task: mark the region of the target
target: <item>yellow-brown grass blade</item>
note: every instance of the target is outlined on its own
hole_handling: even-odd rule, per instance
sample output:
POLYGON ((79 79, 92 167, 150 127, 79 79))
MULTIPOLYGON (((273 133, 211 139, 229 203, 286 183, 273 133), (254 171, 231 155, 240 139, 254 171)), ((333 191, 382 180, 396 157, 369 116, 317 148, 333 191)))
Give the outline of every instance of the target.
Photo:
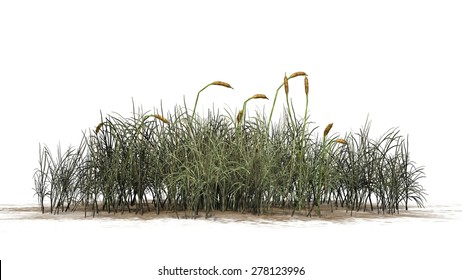
POLYGON ((268 97, 266 95, 262 94, 255 94, 255 95, 250 98, 253 99, 268 99, 268 97))
POLYGON ((170 123, 167 119, 162 116, 158 114, 154 114, 153 116, 157 119, 167 124, 171 124, 170 123))
POLYGON ((324 138, 327 136, 333 125, 333 123, 331 123, 327 125, 324 131, 324 138))
POLYGON ((286 95, 288 95, 289 90, 288 79, 285 73, 284 80, 284 87, 286 95))
POLYGON ((225 87, 233 89, 233 87, 229 86, 231 85, 225 82, 219 81, 214 81, 216 82, 212 82, 211 85, 216 85, 225 87))
POLYGON ((243 110, 240 110, 238 113, 237 118, 237 122, 240 123, 241 123, 241 122, 243 115, 243 110))
POLYGON ((305 90, 305 94, 308 95, 309 89, 309 84, 307 76, 305 76, 304 81, 305 90))
POLYGON ((97 135, 98 133, 104 124, 104 122, 99 123, 96 127, 95 132, 97 135))
POLYGON ((301 71, 297 72, 296 72, 290 75, 289 78, 289 79, 294 78, 298 76, 306 76, 308 75, 304 72, 301 71))

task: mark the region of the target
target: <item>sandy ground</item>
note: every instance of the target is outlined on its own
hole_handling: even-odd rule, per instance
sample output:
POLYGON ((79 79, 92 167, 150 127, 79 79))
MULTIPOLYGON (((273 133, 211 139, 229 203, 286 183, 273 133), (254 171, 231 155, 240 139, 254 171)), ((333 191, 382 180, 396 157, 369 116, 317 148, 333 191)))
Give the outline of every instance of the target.
POLYGON ((292 210, 284 209, 272 209, 270 213, 257 215, 252 213, 243 213, 232 211, 215 211, 211 213, 206 217, 206 212, 200 212, 196 216, 189 212, 181 211, 177 213, 170 211, 162 211, 158 214, 154 211, 144 212, 144 214, 126 211, 114 213, 114 212, 101 211, 93 216, 92 211, 87 211, 86 216, 84 210, 80 209, 73 211, 61 212, 57 214, 50 214, 49 212, 41 213, 40 207, 28 206, 0 206, 0 211, 7 211, 13 214, 17 213, 16 219, 45 219, 49 220, 64 219, 71 219, 75 220, 86 219, 114 219, 118 220, 131 219, 147 220, 158 219, 202 219, 222 221, 257 221, 261 222, 282 221, 321 221, 343 222, 351 220, 364 219, 380 219, 411 218, 434 218, 443 217, 443 213, 435 213, 424 208, 411 208, 407 211, 402 209, 397 213, 391 214, 385 213, 377 213, 377 211, 353 211, 342 208, 335 209, 325 205, 321 209, 321 215, 319 215, 313 210, 310 216, 306 211, 300 211, 296 212, 292 216, 292 210))

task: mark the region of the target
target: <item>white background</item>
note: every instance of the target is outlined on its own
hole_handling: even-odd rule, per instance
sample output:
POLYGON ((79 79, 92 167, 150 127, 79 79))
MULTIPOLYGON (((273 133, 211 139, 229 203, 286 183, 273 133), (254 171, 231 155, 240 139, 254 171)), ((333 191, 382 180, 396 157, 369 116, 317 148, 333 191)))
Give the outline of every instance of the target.
MULTIPOLYGON (((372 121, 372 136, 377 137, 392 127, 399 127, 403 135, 410 135, 411 159, 426 167, 427 178, 421 182, 429 192, 429 202, 452 201, 460 197, 461 189, 459 178, 461 150, 459 97, 462 93, 461 10, 456 1, 154 1, 93 1, 2 1, 0 5, 0 72, 1 168, 0 203, 34 202, 32 173, 37 166, 39 142, 54 148, 59 143, 65 148, 79 143, 83 130, 94 128, 100 119, 100 110, 105 114, 117 112, 127 116, 131 111, 133 98, 137 107, 141 105, 147 110, 159 109, 161 99, 165 109, 172 111, 175 104, 182 104, 183 96, 192 109, 197 91, 210 82, 220 80, 230 83, 236 90, 214 87, 204 92, 199 102, 199 114, 212 107, 237 109, 246 98, 256 93, 263 93, 272 98, 285 72, 306 71, 310 80, 310 119, 322 128, 330 122, 334 122, 333 132, 343 135, 350 131, 358 131, 368 115, 372 121)), ((290 94, 302 116, 304 106, 303 79, 293 79, 290 94)), ((270 106, 271 101, 258 100, 249 104, 249 110, 270 106)), ((282 94, 277 107, 282 108, 284 99, 282 94)))
MULTIPOLYGON (((197 91, 210 82, 220 80, 230 83, 236 90, 214 87, 204 92, 199 104, 199 114, 212 107, 237 109, 246 98, 256 93, 263 93, 272 98, 285 72, 306 71, 310 80, 310 119, 323 129, 329 122, 334 122, 333 132, 343 135, 351 131, 358 131, 368 116, 372 121, 372 137, 378 137, 389 128, 400 127, 402 135, 410 135, 411 159, 426 167, 427 178, 421 182, 429 192, 429 202, 454 201, 461 196, 458 161, 461 157, 459 96, 462 92, 461 9, 455 1, 181 1, 2 1, 0 5, 0 72, 1 168, 0 203, 34 202, 32 173, 37 166, 39 142, 55 148, 59 142, 63 148, 79 143, 83 131, 96 126, 100 120, 100 110, 105 114, 117 112, 127 116, 132 110, 132 99, 146 110, 159 109, 161 99, 165 109, 172 111, 175 104, 182 104, 183 96, 192 109, 197 91)), ((293 79, 290 94, 302 116, 304 107, 303 79, 293 79)), ((248 110, 270 106, 271 101, 258 100, 249 104, 248 110)), ((276 108, 281 109, 285 100, 282 94, 276 108)))
MULTIPOLYGON (((38 163, 39 142, 54 147, 60 142, 63 148, 78 144, 84 130, 95 127, 100 122, 100 110, 105 114, 116 112, 129 116, 133 97, 136 106, 142 105, 147 111, 159 107, 161 99, 166 110, 185 100, 192 107, 197 91, 210 82, 222 79, 236 89, 210 88, 201 95, 199 114, 212 107, 237 109, 247 97, 261 92, 272 98, 285 73, 304 71, 310 75, 310 119, 322 128, 334 121, 332 132, 342 135, 360 129, 368 115, 372 122, 372 137, 378 137, 391 127, 399 127, 403 135, 410 135, 411 159, 426 167, 427 178, 421 182, 429 192, 428 203, 460 203, 461 118, 459 97, 462 93, 461 10, 457 1, 85 1, 4 1, 0 1, 0 180, 0 204, 34 203, 32 174, 38 163)), ((248 265, 307 265, 313 279, 363 279, 374 274, 376 279, 442 277, 448 280, 458 272, 453 250, 460 251, 460 224, 440 223, 405 219, 394 224, 366 222, 352 226, 340 224, 323 227, 313 223, 290 229, 280 226, 272 231, 271 226, 227 225, 198 221, 182 223, 155 221, 148 223, 133 221, 120 222, 91 220, 86 222, 33 220, 26 223, 14 220, 0 223, 0 253, 5 257, 3 266, 10 279, 61 279, 60 273, 68 279, 120 279, 138 275, 138 279, 159 279, 147 276, 160 265, 226 265, 230 267, 248 265), (133 243, 120 246, 120 238, 133 237, 133 243)), ((299 114, 303 114, 304 98, 302 79, 290 80, 290 95, 299 114)), ((268 108, 271 101, 256 100, 248 105, 249 110, 268 108)), ((282 108, 284 98, 281 94, 277 107, 282 108)))
MULTIPOLYGON (((451 1, 389 1, 380 3, 369 1, 324 1, 320 4, 309 1, 235 1, 229 2, 199 1, 3 1, 0 10, 0 77, 2 138, 1 136, 1 202, 29 200, 32 195, 32 173, 37 164, 39 142, 54 147, 59 143, 64 147, 78 144, 83 130, 94 127, 100 120, 99 111, 106 113, 117 112, 127 115, 131 112, 131 100, 149 110, 158 108, 162 99, 165 109, 171 110, 185 98, 192 108, 196 92, 212 80, 224 80, 236 89, 209 88, 200 99, 200 110, 228 105, 233 111, 248 97, 256 93, 266 93, 271 99, 285 72, 306 71, 310 79, 310 119, 322 127, 334 121, 334 132, 342 134, 352 130, 357 131, 369 115, 372 122, 373 136, 378 137, 389 128, 399 126, 403 135, 410 134, 412 160, 426 167, 427 179, 423 182, 431 195, 429 199, 456 199, 461 192, 458 178, 460 153, 459 102, 462 86, 460 81, 462 64, 459 7, 451 1)), ((302 115, 304 106, 303 81, 291 80, 291 95, 302 115)), ((249 105, 262 107, 265 101, 257 101, 249 105)), ((278 105, 282 107, 284 99, 281 95, 278 105)))

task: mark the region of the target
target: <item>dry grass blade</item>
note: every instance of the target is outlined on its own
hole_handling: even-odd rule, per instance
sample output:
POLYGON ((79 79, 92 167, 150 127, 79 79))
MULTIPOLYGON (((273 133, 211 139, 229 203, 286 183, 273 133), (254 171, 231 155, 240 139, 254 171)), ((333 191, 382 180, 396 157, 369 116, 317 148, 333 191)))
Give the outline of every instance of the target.
POLYGON ((167 124, 171 124, 170 123, 167 119, 162 116, 158 114, 154 114, 153 116, 157 119, 162 121, 163 122, 167 124))
POLYGON ((240 123, 241 123, 241 122, 243 115, 243 110, 240 110, 237 116, 237 122, 240 123))
POLYGON ((252 96, 252 99, 268 99, 268 97, 266 95, 262 94, 254 94, 256 95, 252 96))
POLYGON ((333 123, 331 123, 327 125, 324 131, 324 138, 327 136, 333 125, 333 123))
POLYGON ((100 130, 104 124, 104 122, 99 123, 96 127, 95 132, 97 134, 100 130))
POLYGON ((307 76, 305 76, 304 81, 305 91, 306 95, 308 95, 309 89, 309 85, 307 76))
POLYGON ((289 78, 289 79, 294 78, 298 76, 306 76, 308 75, 304 72, 298 71, 300 72, 296 72, 290 75, 289 78))
POLYGON ((216 82, 212 82, 211 85, 217 85, 233 89, 233 87, 229 86, 231 85, 225 82, 219 81, 214 81, 216 82))
POLYGON ((284 87, 286 95, 288 95, 289 90, 288 79, 285 73, 284 80, 284 87))

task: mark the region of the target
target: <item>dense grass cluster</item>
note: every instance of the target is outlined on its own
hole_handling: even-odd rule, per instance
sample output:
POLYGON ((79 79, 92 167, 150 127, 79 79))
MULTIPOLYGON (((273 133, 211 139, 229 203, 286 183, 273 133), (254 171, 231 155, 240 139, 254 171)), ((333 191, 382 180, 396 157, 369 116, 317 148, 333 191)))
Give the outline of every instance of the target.
POLYGON ((275 209, 282 209, 288 213, 321 214, 320 205, 328 205, 331 209, 342 207, 348 211, 369 210, 386 213, 395 213, 402 207, 407 208, 410 201, 422 207, 426 195, 418 181, 424 176, 423 169, 410 160, 408 139, 400 135, 398 129, 391 129, 378 139, 374 140, 369 138, 370 122, 366 122, 358 132, 347 134, 343 139, 329 133, 332 124, 328 125, 320 136, 314 124, 308 121, 308 80, 305 73, 297 72, 286 78, 276 92, 270 117, 258 114, 254 117, 246 119, 246 103, 255 99, 268 99, 265 95, 257 94, 246 100, 237 116, 229 112, 223 114, 216 110, 209 111, 207 117, 196 116, 196 108, 200 93, 211 85, 232 88, 229 84, 222 82, 211 83, 199 91, 193 111, 185 106, 177 106, 172 113, 156 114, 133 107, 133 115, 129 117, 114 115, 101 116, 101 123, 89 132, 85 132, 79 147, 71 147, 63 152, 59 146, 55 155, 47 146, 40 147, 39 166, 34 173, 35 191, 43 212, 47 211, 45 207, 49 205, 49 212, 56 213, 83 208, 94 215, 100 211, 116 212, 133 211, 141 213, 148 211, 172 211, 178 215, 195 216, 200 212, 205 212, 207 217, 215 211, 233 211, 257 213, 271 213, 275 209), (288 98, 289 80, 298 77, 305 77, 306 106, 304 116, 297 118, 288 98), (277 122, 271 121, 278 93, 283 85, 286 95, 285 113, 277 122))

